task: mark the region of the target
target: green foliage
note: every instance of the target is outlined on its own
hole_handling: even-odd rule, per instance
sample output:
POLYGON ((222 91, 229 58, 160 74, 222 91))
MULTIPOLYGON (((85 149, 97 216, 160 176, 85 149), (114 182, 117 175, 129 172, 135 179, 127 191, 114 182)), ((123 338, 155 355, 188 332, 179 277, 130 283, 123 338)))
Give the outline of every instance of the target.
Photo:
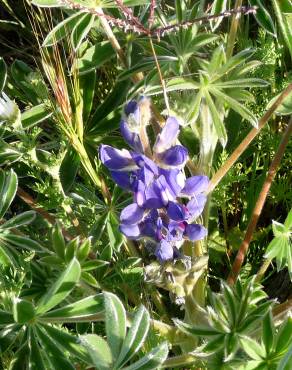
POLYGON ((206 307, 204 313, 205 319, 208 323, 208 326, 192 326, 177 319, 175 322, 179 329, 186 333, 197 337, 206 338, 206 342, 195 351, 202 356, 210 356, 222 352, 224 355, 224 363, 234 359, 240 348, 241 339, 252 334, 259 324, 262 319, 270 309, 271 305, 271 301, 262 301, 266 298, 266 294, 262 291, 260 286, 256 284, 250 278, 244 285, 238 280, 232 290, 227 284, 222 283, 221 292, 222 293, 218 294, 211 292, 210 297, 210 301, 211 305, 206 307))
POLYGON ((284 267, 288 267, 288 269, 290 276, 291 281, 292 279, 292 250, 291 239, 292 217, 292 209, 288 215, 286 219, 284 225, 274 220, 272 226, 274 235, 273 239, 268 246, 265 254, 265 258, 270 259, 276 259, 278 272, 284 268, 284 267))
MULTIPOLYGON (((16 7, 13 1, 1 0, 0 5, 0 100, 4 91, 14 105, 17 119, 0 122, 0 367, 4 369, 118 369, 128 370, 165 368, 174 369, 260 369, 291 370, 291 318, 287 317, 287 302, 275 308, 263 287, 254 283, 254 275, 263 258, 276 261, 277 269, 272 263, 265 278, 265 287, 285 274, 286 266, 291 279, 291 210, 284 224, 279 222, 289 211, 291 204, 289 145, 284 156, 267 200, 238 281, 233 288, 222 281, 220 293, 218 283, 229 273, 233 258, 240 245, 267 171, 291 114, 291 93, 280 105, 266 126, 219 183, 209 199, 201 221, 209 228, 206 242, 181 246, 185 257, 162 265, 153 261, 153 244, 126 240, 119 230, 119 213, 130 201, 130 196, 114 183, 97 157, 100 143, 122 148, 125 144, 118 130, 125 103, 142 95, 152 96, 152 125, 146 129, 152 143, 164 122, 158 113, 176 115, 182 126, 179 141, 188 148, 190 160, 185 175, 206 173, 210 177, 223 165, 251 129, 271 106, 291 80, 291 0, 273 1, 250 0, 242 4, 258 7, 255 15, 237 14, 238 27, 232 55, 227 58, 232 20, 228 15, 233 3, 227 0, 154 2, 139 0, 110 1, 76 0, 69 1, 39 0, 20 2, 16 7), (226 16, 203 19, 226 11, 226 16), (148 26, 151 30, 154 53, 150 42, 148 26)), ((288 288, 284 296, 282 292, 271 292, 281 300, 288 298, 288 288)))

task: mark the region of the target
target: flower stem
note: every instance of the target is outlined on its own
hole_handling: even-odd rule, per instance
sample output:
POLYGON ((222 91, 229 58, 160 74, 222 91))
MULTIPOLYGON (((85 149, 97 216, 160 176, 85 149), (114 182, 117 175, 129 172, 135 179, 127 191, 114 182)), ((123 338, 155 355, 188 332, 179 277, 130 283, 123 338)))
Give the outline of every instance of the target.
POLYGON ((254 208, 251 218, 246 231, 245 237, 238 251, 237 255, 233 264, 232 269, 227 280, 229 284, 233 285, 236 281, 243 263, 251 241, 265 202, 273 180, 275 176, 281 160, 284 154, 285 149, 288 143, 292 130, 292 116, 283 136, 277 151, 271 164, 265 181, 263 185, 260 193, 254 208))

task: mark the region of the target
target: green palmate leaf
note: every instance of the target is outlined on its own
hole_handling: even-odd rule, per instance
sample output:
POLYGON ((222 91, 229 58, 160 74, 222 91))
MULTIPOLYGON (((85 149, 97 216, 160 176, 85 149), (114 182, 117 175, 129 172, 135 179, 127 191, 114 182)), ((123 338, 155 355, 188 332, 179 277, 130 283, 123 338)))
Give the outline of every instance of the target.
MULTIPOLYGON (((233 56, 225 63, 224 63, 219 69, 217 64, 217 71, 215 67, 214 69, 215 73, 219 77, 231 71, 236 67, 245 62, 247 58, 249 58, 254 54, 255 50, 253 49, 245 49, 233 56)), ((216 78, 212 80, 215 82, 216 78)))
POLYGON ((240 340, 240 342, 244 350, 252 359, 257 360, 262 360, 266 357, 266 353, 264 348, 256 341, 255 340, 248 337, 241 337, 240 340))
POLYGON ((292 24, 291 20, 292 8, 291 0, 272 0, 272 2, 274 9, 281 31, 282 34, 289 51, 292 59, 292 24))
POLYGON ((44 104, 40 104, 38 105, 33 107, 28 110, 24 111, 21 115, 21 119, 23 128, 26 129, 31 128, 41 122, 47 119, 52 116, 53 112, 49 110, 47 106, 44 104))
POLYGON ((204 95, 206 99, 207 104, 210 110, 215 128, 217 134, 222 146, 225 147, 225 146, 227 142, 227 135, 225 127, 222 120, 221 120, 219 112, 218 112, 214 102, 207 90, 204 90, 204 95))
POLYGON ((119 298, 112 293, 106 292, 104 295, 104 300, 106 329, 107 339, 114 359, 117 359, 121 350, 122 345, 126 335, 126 313, 123 305, 119 298))
POLYGON ((82 97, 83 103, 83 120, 85 124, 87 122, 91 112, 93 104, 93 100, 95 91, 96 83, 96 72, 97 71, 93 70, 92 71, 86 74, 79 77, 79 83, 80 93, 82 97))
POLYGON ((161 364, 166 360, 168 353, 168 346, 166 342, 164 342, 158 346, 154 348, 154 349, 139 360, 131 365, 127 367, 123 368, 123 370, 151 370, 158 369, 161 364))
POLYGON ((48 325, 42 325, 45 331, 46 335, 48 335, 54 342, 55 343, 62 348, 86 363, 90 363, 91 362, 87 352, 81 345, 78 337, 64 331, 48 325))
POLYGON ((246 79, 229 80, 231 81, 221 82, 217 82, 212 85, 216 87, 217 88, 225 88, 223 89, 229 88, 233 88, 231 89, 238 88, 244 88, 261 87, 265 87, 269 85, 270 84, 266 81, 261 79, 255 78, 244 78, 246 79))
POLYGON ((292 209, 291 209, 284 223, 284 224, 288 231, 289 230, 292 228, 292 209))
POLYGON ((80 46, 82 42, 85 38, 90 30, 93 24, 95 17, 94 15, 90 14, 84 14, 74 27, 71 34, 71 42, 74 50, 77 51, 80 46))
POLYGON ((127 361, 131 359, 134 354, 140 349, 144 342, 148 333, 150 322, 150 317, 148 312, 144 306, 140 306, 135 315, 130 328, 124 341, 118 358, 116 362, 116 366, 120 366, 124 365, 127 361))
POLYGON ((292 253, 291 248, 292 250, 291 237, 291 216, 292 212, 290 211, 284 224, 274 221, 272 225, 273 229, 274 236, 275 236, 268 246, 265 254, 265 258, 271 259, 276 258, 277 266, 278 271, 282 270, 287 265, 288 269, 292 281, 292 253))
POLYGON ((18 248, 22 251, 24 249, 41 252, 44 250, 38 242, 34 241, 27 237, 13 234, 8 231, 4 231, 6 232, 0 233, 0 239, 8 244, 14 247, 18 248))
POLYGON ((3 58, 1 56, 0 59, 0 93, 1 93, 6 83, 7 73, 7 69, 6 64, 3 58))
POLYGON ((221 283, 224 285, 224 289, 222 289, 228 309, 228 313, 229 313, 232 324, 235 325, 236 323, 237 311, 236 300, 233 293, 231 288, 225 283, 221 283))
POLYGON ((78 317, 79 321, 83 318, 87 321, 90 319, 86 318, 89 316, 101 314, 103 311, 104 306, 103 301, 103 294, 99 294, 94 296, 90 296, 86 298, 65 306, 61 308, 53 310, 42 315, 42 318, 46 319, 50 318, 52 322, 55 319, 59 321, 61 320, 64 322, 70 322, 71 318, 74 322, 78 317))
POLYGON ((262 337, 266 352, 268 354, 272 351, 274 342, 275 330, 273 322, 273 320, 271 312, 269 311, 267 315, 264 318, 262 326, 262 333, 263 333, 262 337))
POLYGON ((5 224, 0 225, 0 229, 4 229, 17 228, 21 226, 26 225, 30 223, 34 220, 36 215, 34 211, 26 211, 12 218, 4 223, 5 224))
POLYGON ((210 327, 194 326, 196 327, 191 326, 188 324, 183 322, 183 321, 176 319, 173 320, 176 326, 182 331, 187 334, 188 334, 198 337, 196 336, 210 337, 217 336, 222 334, 222 332, 210 327))
POLYGON ((4 242, 3 244, 3 239, 1 233, 0 236, 0 261, 1 265, 6 266, 4 267, 12 265, 15 269, 18 267, 18 264, 16 256, 7 248, 6 249, 4 242))
POLYGON ((13 304, 13 316, 16 323, 22 324, 26 323, 34 319, 36 314, 35 311, 34 307, 32 303, 23 299, 15 298, 13 304))
POLYGON ((10 172, 5 172, 1 170, 0 171, 0 220, 4 215, 9 207, 15 196, 17 189, 18 180, 17 182, 17 176, 13 170, 10 170, 10 172))
POLYGON ((65 253, 65 257, 64 259, 66 263, 68 263, 75 257, 76 253, 79 243, 80 242, 79 237, 77 237, 72 240, 66 245, 65 253))
POLYGON ((97 68, 100 68, 103 64, 111 59, 116 56, 116 54, 111 45, 109 41, 103 41, 105 42, 100 42, 89 48, 85 53, 78 61, 77 66, 79 70, 79 73, 87 73, 97 68))
POLYGON ((74 370, 75 370, 75 368, 71 362, 67 359, 65 354, 62 350, 47 334, 43 327, 39 326, 35 327, 35 331, 40 342, 44 350, 44 352, 43 352, 47 359, 50 364, 51 369, 74 370))
POLYGON ((81 278, 83 280, 88 284, 95 288, 99 288, 100 290, 100 285, 96 279, 93 275, 85 271, 82 271, 81 278))
POLYGON ((71 188, 73 184, 80 166, 80 158, 78 153, 70 146, 69 146, 64 157, 60 167, 60 178, 63 189, 66 194, 71 188))
POLYGON ((36 338, 36 336, 33 330, 30 330, 29 335, 28 345, 29 349, 29 354, 28 365, 30 370, 46 370, 46 366, 38 344, 36 338))
POLYGON ((257 128, 258 124, 258 122, 255 116, 244 106, 237 101, 226 94, 215 88, 211 87, 210 86, 209 90, 212 94, 218 98, 223 104, 227 103, 230 107, 231 108, 238 113, 245 119, 249 121, 253 126, 257 128))
POLYGON ((234 333, 230 333, 230 334, 225 335, 224 342, 224 361, 227 362, 234 358, 235 355, 239 346, 238 335, 234 333))
POLYGON ((254 328, 258 323, 259 318, 264 317, 269 311, 271 306, 271 302, 267 300, 267 302, 261 304, 257 307, 249 312, 249 313, 248 317, 244 320, 243 321, 239 327, 239 330, 244 333, 248 332, 254 328))
POLYGON ((264 6, 261 0, 249 0, 250 5, 255 7, 256 5, 257 9, 255 13, 255 17, 260 26, 264 28, 267 32, 274 36, 276 36, 276 31, 275 26, 271 17, 268 11, 264 6))
POLYGON ((54 249, 56 253, 60 258, 64 259, 65 253, 65 241, 63 236, 61 227, 59 223, 57 222, 52 231, 52 244, 54 249))
POLYGON ((76 258, 73 258, 71 262, 66 269, 43 297, 39 301, 37 307, 37 315, 42 314, 46 312, 57 305, 61 302, 68 296, 75 286, 78 281, 79 281, 81 272, 81 268, 79 263, 76 258))
POLYGON ((287 350, 287 349, 292 343, 292 318, 288 317, 286 321, 282 324, 277 335, 277 339, 275 347, 275 351, 278 355, 285 354, 287 350))
POLYGON ((42 7, 61 7, 62 5, 59 0, 32 0, 32 4, 42 7))
POLYGON ((90 251, 91 247, 91 240, 92 239, 88 238, 81 244, 77 252, 77 259, 81 262, 85 261, 90 251))
POLYGON ((116 217, 113 213, 110 213, 109 216, 107 224, 107 231, 110 244, 111 248, 116 251, 120 251, 119 250, 123 242, 123 237, 119 229, 119 223, 116 217))
POLYGON ((111 350, 107 342, 102 338, 97 335, 93 334, 89 334, 80 337, 81 343, 87 350, 91 358, 92 362, 94 366, 101 370, 107 370, 113 368, 113 360, 111 350))
POLYGON ((9 164, 10 164, 20 159, 22 155, 22 153, 10 145, 6 143, 2 140, 0 138, 0 165, 9 164))
POLYGON ((83 16, 83 12, 78 12, 73 14, 62 22, 58 23, 58 25, 52 29, 43 42, 43 46, 46 47, 54 45, 56 43, 61 40, 68 35, 83 16))
POLYGON ((102 267, 109 265, 109 263, 108 261, 100 260, 93 260, 82 263, 82 271, 88 271, 95 270, 102 267))
POLYGON ((292 344, 291 342, 290 346, 282 358, 277 368, 277 370, 291 370, 291 366, 292 350, 292 344))
POLYGON ((196 122, 200 113, 200 108, 201 104, 202 94, 201 90, 199 90, 195 98, 193 103, 191 104, 191 108, 188 114, 187 121, 190 125, 194 125, 196 122))

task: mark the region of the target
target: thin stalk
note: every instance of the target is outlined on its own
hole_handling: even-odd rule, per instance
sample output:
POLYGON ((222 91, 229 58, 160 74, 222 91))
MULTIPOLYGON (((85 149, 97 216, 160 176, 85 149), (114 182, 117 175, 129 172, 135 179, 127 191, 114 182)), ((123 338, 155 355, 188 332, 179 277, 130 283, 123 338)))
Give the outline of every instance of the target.
POLYGON ((235 163, 241 155, 244 152, 268 121, 276 110, 281 104, 284 100, 292 91, 292 82, 287 87, 259 121, 258 128, 253 128, 250 132, 245 138, 233 152, 224 164, 213 176, 209 184, 207 191, 209 193, 213 191, 214 189, 230 169, 235 163))
POLYGON ((152 52, 154 58, 160 81, 162 87, 165 104, 169 115, 170 109, 167 93, 164 79, 163 78, 162 74, 158 60, 153 43, 151 36, 149 34, 149 40, 152 52))
POLYGON ((269 191, 273 180, 275 176, 281 160, 284 154, 285 149, 288 143, 292 130, 292 118, 291 118, 283 136, 277 151, 271 164, 265 181, 263 185, 260 193, 254 208, 250 221, 248 225, 244 239, 238 251, 237 255, 233 264, 232 269, 227 280, 229 284, 233 285, 236 281, 243 263, 255 230, 264 205, 269 191))
MULTIPOLYGON (((231 24, 230 31, 229 31, 227 44, 226 51, 226 56, 227 60, 232 56, 236 38, 239 22, 240 17, 240 13, 236 13, 238 14, 233 14, 231 24)), ((236 2, 234 8, 235 10, 239 9, 242 5, 242 0, 236 0, 236 2)))
POLYGON ((258 272, 256 276, 256 282, 260 282, 263 278, 269 266, 272 261, 271 259, 265 259, 258 272))

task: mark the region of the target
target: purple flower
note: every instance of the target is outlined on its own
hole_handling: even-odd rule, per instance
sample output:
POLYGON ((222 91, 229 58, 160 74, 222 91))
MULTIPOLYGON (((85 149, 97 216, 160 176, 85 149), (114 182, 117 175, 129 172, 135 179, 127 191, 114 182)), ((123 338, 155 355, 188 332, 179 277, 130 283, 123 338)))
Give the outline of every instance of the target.
POLYGON ((122 120, 120 126, 121 132, 125 140, 134 151, 129 151, 125 149, 119 150, 107 145, 100 145, 100 160, 109 170, 115 182, 121 187, 133 193, 133 203, 124 208, 120 216, 120 230, 127 238, 136 240, 143 238, 150 239, 157 244, 154 254, 161 263, 180 256, 179 248, 186 239, 194 241, 203 239, 208 232, 202 225, 192 223, 202 214, 207 198, 204 193, 207 189, 209 181, 206 176, 195 176, 186 178, 183 168, 188 158, 188 150, 177 142, 179 131, 179 124, 175 117, 169 117, 164 127, 158 136, 153 147, 153 157, 149 158, 144 153, 142 141, 139 135, 141 127, 147 125, 150 119, 149 112, 149 101, 146 97, 136 101, 130 101, 125 108, 125 116, 122 120), (189 198, 184 202, 179 198, 189 198))

